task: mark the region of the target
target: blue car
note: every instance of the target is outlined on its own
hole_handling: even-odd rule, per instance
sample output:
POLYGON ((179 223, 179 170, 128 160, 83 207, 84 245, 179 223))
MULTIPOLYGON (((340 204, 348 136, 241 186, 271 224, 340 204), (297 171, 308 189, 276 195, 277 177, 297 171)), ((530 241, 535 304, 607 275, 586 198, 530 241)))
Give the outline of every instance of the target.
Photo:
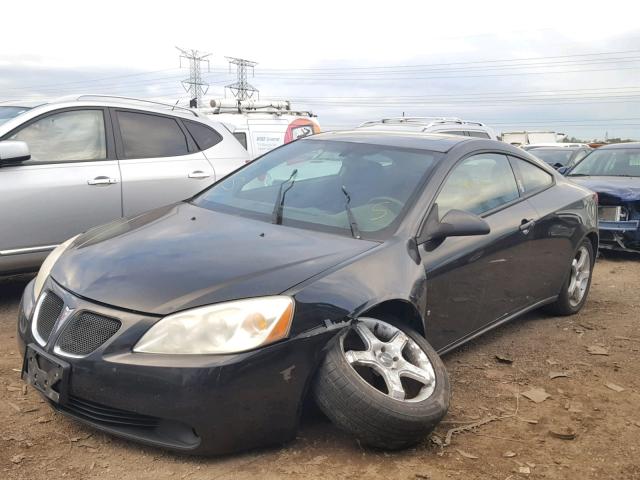
POLYGON ((566 174, 569 179, 596 192, 599 199, 598 211, 599 215, 600 248, 628 251, 640 252, 640 142, 607 145, 599 148, 587 156, 566 174))

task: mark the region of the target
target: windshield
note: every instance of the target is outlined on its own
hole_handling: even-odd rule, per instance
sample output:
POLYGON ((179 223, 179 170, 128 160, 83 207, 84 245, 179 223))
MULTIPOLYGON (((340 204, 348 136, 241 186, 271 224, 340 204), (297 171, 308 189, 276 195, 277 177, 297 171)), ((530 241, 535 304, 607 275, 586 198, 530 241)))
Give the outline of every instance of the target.
POLYGON ((17 116, 25 112, 31 108, 26 107, 14 106, 0 106, 0 125, 17 116))
POLYGON ((371 239, 383 239, 394 232, 422 183, 442 154, 435 152, 347 142, 308 139, 297 141, 272 151, 221 181, 195 198, 194 204, 213 210, 247 216, 271 222, 371 239), (276 204, 282 204, 280 212, 276 204))
POLYGON ((569 176, 589 175, 590 176, 640 176, 640 148, 621 148, 617 149, 611 149, 595 150, 587 156, 570 171, 569 176))
POLYGON ((566 166, 569 162, 575 150, 565 148, 561 149, 543 149, 539 148, 529 150, 529 152, 538 158, 551 165, 555 165, 559 164, 562 166, 566 166))

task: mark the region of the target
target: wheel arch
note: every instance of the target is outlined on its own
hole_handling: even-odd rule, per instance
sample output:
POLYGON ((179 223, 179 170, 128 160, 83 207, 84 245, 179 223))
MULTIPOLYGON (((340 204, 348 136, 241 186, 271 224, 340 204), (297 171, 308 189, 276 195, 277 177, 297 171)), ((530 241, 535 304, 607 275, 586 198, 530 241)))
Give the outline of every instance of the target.
POLYGON ((383 320, 391 317, 411 327, 425 337, 426 333, 424 321, 416 306, 407 300, 399 299, 391 299, 379 303, 362 312, 357 316, 366 316, 376 318, 383 320))
POLYGON ((587 239, 591 242, 593 248, 594 258, 597 257, 598 253, 599 243, 599 236, 597 232, 592 231, 592 232, 587 233, 585 237, 587 239))

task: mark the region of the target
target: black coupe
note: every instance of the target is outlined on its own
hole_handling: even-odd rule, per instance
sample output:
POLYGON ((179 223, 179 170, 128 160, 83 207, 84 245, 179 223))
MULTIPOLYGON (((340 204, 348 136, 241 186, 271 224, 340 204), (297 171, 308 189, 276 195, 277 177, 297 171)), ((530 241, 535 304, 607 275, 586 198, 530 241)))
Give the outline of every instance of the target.
POLYGON ((57 410, 103 431, 153 445, 199 454, 223 453, 283 442, 294 438, 303 401, 310 394, 332 421, 356 435, 364 444, 397 449, 422 440, 444 415, 449 403, 449 382, 439 355, 534 308, 545 306, 558 314, 575 314, 586 301, 598 240, 596 195, 572 183, 524 151, 501 142, 468 137, 367 131, 322 134, 296 141, 264 155, 189 200, 96 228, 66 242, 53 251, 24 293, 18 322, 19 342, 24 355, 23 375, 57 410))

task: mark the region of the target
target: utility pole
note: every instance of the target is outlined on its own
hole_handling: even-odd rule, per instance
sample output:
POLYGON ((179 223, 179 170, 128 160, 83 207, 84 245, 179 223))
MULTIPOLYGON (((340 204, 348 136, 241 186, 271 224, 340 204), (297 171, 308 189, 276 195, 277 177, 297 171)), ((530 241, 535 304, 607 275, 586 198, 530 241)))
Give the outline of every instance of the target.
POLYGON ((209 60, 207 59, 211 54, 202 54, 197 50, 189 50, 176 47, 181 53, 180 57, 180 67, 182 67, 182 59, 188 60, 190 73, 189 78, 182 81, 183 88, 190 96, 189 107, 196 108, 200 106, 202 101, 202 97, 208 92, 209 84, 202 81, 201 70, 201 64, 206 62, 208 73, 210 70, 209 60))
POLYGON ((239 101, 246 100, 253 97, 254 94, 259 94, 257 89, 247 82, 247 72, 250 68, 253 74, 254 72, 254 68, 257 64, 257 62, 247 60, 233 57, 225 57, 229 63, 229 67, 231 71, 231 65, 236 65, 237 79, 235 83, 226 86, 239 101))

